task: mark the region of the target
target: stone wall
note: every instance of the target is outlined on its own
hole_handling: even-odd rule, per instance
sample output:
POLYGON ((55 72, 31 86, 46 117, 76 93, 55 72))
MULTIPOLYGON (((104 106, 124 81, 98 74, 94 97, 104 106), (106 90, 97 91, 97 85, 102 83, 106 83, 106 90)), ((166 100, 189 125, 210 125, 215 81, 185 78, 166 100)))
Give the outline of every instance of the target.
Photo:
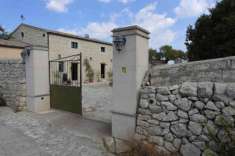
POLYGON ((184 156, 200 156, 201 154, 206 155, 205 153, 216 153, 220 155, 218 152, 219 146, 218 148, 219 143, 215 142, 211 137, 212 133, 220 142, 224 142, 227 147, 231 145, 230 141, 226 136, 226 134, 223 128, 225 123, 232 127, 233 134, 235 134, 234 124, 235 114, 235 83, 224 83, 202 82, 197 83, 195 82, 186 82, 182 84, 165 87, 158 87, 148 86, 141 89, 139 106, 137 112, 137 118, 136 137, 142 140, 155 144, 158 149, 167 152, 177 152, 184 156))
POLYGON ((12 108, 17 111, 21 111, 21 110, 25 109, 26 105, 26 82, 25 77, 26 79, 25 72, 25 64, 23 63, 19 60, 0 60, 0 91, 4 100, 5 100, 6 104, 12 108))
POLYGON ((235 57, 226 57, 228 58, 213 59, 209 60, 192 62, 173 65, 168 65, 156 66, 151 69, 150 69, 149 73, 151 73, 151 79, 152 85, 157 86, 173 85, 188 81, 193 82, 201 82, 205 81, 218 82, 235 82, 235 57))

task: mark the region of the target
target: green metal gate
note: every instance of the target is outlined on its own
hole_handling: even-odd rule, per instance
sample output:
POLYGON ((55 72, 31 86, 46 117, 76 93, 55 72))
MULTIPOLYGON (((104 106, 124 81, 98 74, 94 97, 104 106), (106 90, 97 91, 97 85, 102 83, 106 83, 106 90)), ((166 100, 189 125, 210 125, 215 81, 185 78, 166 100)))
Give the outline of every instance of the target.
POLYGON ((82 58, 81 52, 80 54, 70 56, 49 61, 50 69, 50 99, 51 107, 57 109, 71 112, 81 114, 82 116, 82 60, 81 62, 82 58))

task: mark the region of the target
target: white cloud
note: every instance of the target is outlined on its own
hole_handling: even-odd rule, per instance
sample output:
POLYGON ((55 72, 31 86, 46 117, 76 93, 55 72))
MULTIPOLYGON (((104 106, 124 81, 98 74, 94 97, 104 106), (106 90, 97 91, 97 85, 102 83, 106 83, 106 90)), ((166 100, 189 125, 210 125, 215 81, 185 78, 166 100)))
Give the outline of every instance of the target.
POLYGON ((151 3, 139 11, 135 16, 133 24, 137 24, 151 32, 150 38, 151 36, 150 42, 150 46, 154 48, 158 48, 163 45, 166 44, 170 44, 174 39, 176 34, 169 28, 175 24, 175 19, 169 17, 168 18, 166 14, 160 14, 156 13, 156 8, 157 4, 155 3, 151 3))
POLYGON ((93 22, 89 23, 86 27, 82 28, 78 28, 70 29, 71 28, 65 29, 67 28, 61 28, 57 30, 59 31, 72 34, 83 36, 88 33, 91 38, 95 38, 103 40, 109 40, 111 36, 112 35, 111 30, 117 27, 117 26, 114 22, 108 21, 106 22, 97 23, 99 22, 93 22))
POLYGON ((131 3, 129 2, 134 2, 136 0, 117 0, 120 2, 124 4, 131 3))
POLYGON ((46 0, 46 7, 50 10, 57 12, 65 12, 69 9, 66 7, 69 7, 67 6, 73 2, 73 0, 46 0))
POLYGON ((81 29, 80 31, 79 29, 79 34, 88 34, 92 37, 104 40, 106 40, 111 37, 112 33, 111 34, 111 30, 118 26, 113 22, 110 21, 106 22, 100 22, 102 23, 95 22, 89 23, 86 27, 81 29))
POLYGON ((64 28, 60 28, 56 30, 58 30, 58 31, 71 34, 78 35, 78 30, 76 29, 68 29, 64 28))
POLYGON ((174 10, 177 16, 177 17, 182 18, 189 17, 193 17, 198 16, 204 13, 208 13, 208 9, 213 7, 215 5, 215 1, 217 0, 181 0, 179 4, 174 10))
POLYGON ((92 22, 88 23, 85 27, 81 28, 69 29, 57 29, 60 31, 81 35, 88 34, 93 38, 96 38, 104 40, 111 40, 111 34, 112 36, 111 30, 118 27, 122 26, 131 25, 138 25, 146 29, 151 32, 150 46, 154 48, 158 48, 163 45, 167 44, 171 44, 175 38, 176 34, 176 33, 171 30, 171 27, 175 24, 176 20, 170 17, 169 17, 165 14, 160 14, 156 12, 157 3, 152 3, 141 9, 135 14, 128 9, 124 9, 117 13, 111 15, 109 20, 100 22, 92 22), (121 22, 125 21, 125 23, 121 22))
MULTIPOLYGON (((116 0, 119 2, 125 4, 135 1, 136 0, 116 0)), ((113 0, 97 0, 104 3, 108 3, 112 1, 113 0)))

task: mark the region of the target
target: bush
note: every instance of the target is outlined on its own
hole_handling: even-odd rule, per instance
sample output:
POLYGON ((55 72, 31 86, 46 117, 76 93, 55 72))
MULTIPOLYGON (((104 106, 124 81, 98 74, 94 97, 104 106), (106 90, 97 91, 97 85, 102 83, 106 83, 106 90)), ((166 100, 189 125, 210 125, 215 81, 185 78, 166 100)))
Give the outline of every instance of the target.
MULTIPOLYGON (((220 131, 223 131, 224 133, 224 134, 221 140, 220 138, 219 140, 218 136, 211 128, 207 127, 208 132, 210 140, 213 141, 214 141, 217 147, 217 149, 216 153, 220 156, 230 156, 234 155, 235 151, 235 132, 233 123, 228 122, 227 118, 225 116, 221 116, 219 121, 221 126, 220 127, 220 131)), ((208 143, 207 148, 204 153, 205 155, 206 156, 211 156, 215 151, 212 150, 214 149, 211 149, 209 144, 208 143)))
POLYGON ((89 82, 93 82, 94 80, 94 72, 90 64, 88 59, 86 58, 84 61, 85 68, 86 76, 87 77, 89 82))
POLYGON ((107 74, 108 74, 108 78, 109 84, 111 87, 113 83, 113 75, 112 70, 109 70, 107 74))

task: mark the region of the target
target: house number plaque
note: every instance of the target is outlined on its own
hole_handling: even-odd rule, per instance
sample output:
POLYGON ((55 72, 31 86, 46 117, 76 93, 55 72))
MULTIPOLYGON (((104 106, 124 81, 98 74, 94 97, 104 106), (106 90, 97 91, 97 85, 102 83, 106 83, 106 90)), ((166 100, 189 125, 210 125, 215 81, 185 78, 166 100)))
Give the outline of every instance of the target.
POLYGON ((127 68, 126 67, 122 67, 122 73, 127 74, 127 68))

